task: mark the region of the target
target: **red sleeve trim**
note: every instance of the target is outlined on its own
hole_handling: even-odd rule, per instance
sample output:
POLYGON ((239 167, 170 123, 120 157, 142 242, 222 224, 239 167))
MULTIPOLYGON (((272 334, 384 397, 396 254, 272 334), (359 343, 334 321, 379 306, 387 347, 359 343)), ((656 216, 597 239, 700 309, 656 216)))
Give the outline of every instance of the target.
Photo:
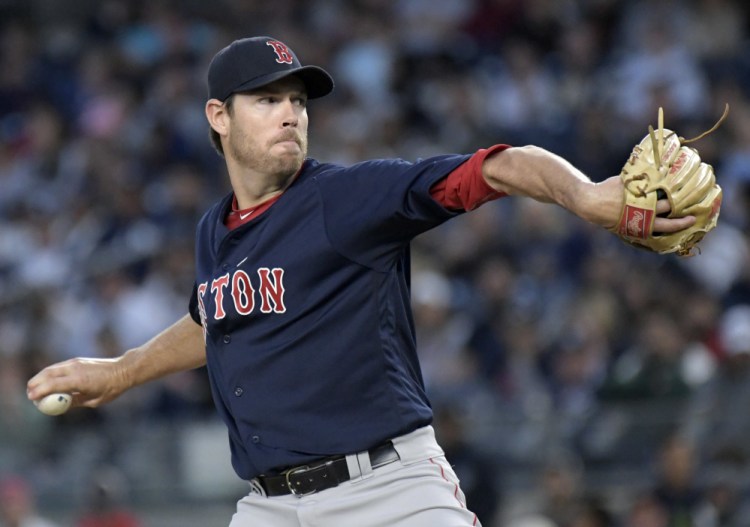
POLYGON ((492 189, 482 175, 482 166, 484 161, 489 155, 507 149, 510 145, 500 144, 486 149, 480 149, 467 160, 441 180, 435 183, 430 190, 433 199, 448 209, 470 211, 489 201, 502 197, 507 194, 492 189))

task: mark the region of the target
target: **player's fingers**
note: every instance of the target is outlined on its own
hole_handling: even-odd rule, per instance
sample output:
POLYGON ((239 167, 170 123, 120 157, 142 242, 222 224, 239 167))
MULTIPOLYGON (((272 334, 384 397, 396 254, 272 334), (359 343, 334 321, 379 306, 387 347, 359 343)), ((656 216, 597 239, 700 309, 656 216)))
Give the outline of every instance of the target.
POLYGON ((79 392, 72 392, 72 406, 80 406, 85 407, 94 408, 100 405, 102 401, 100 397, 92 397, 89 395, 79 392))
POLYGON ((36 399, 47 394, 45 389, 58 374, 50 367, 49 367, 42 370, 31 378, 27 383, 27 394, 30 399, 36 399))
POLYGON ((659 199, 656 204, 656 215, 663 215, 669 213, 671 209, 671 206, 668 199, 659 199))
POLYGON ((36 384, 31 385, 27 385, 27 398, 33 401, 38 400, 52 393, 70 393, 75 387, 74 383, 69 382, 64 378, 53 378, 48 381, 44 380, 36 384))
POLYGON ((83 406, 88 407, 98 407, 102 402, 101 397, 93 397, 85 393, 75 391, 75 384, 67 382, 52 384, 46 384, 39 388, 27 392, 28 398, 33 401, 37 401, 52 393, 70 393, 72 397, 71 407, 83 406))
POLYGON ((694 216, 687 216, 680 218, 661 218, 657 217, 654 221, 653 231, 656 233, 664 233, 664 234, 676 232, 687 228, 691 226, 695 223, 696 219, 694 216))
POLYGON ((71 393, 76 387, 75 378, 71 375, 73 368, 69 360, 45 368, 31 378, 27 383, 27 397, 31 400, 37 400, 51 393, 61 392, 64 393, 71 393))
POLYGON ((123 383, 118 382, 118 368, 116 359, 104 359, 76 358, 49 366, 30 379, 27 384, 27 397, 32 400, 38 400, 51 393, 67 393, 73 395, 73 406, 96 407, 117 397, 123 390, 123 383))
POLYGON ((84 394, 78 393, 73 395, 73 406, 80 406, 90 408, 96 408, 103 404, 105 401, 103 397, 93 397, 87 396, 84 394))

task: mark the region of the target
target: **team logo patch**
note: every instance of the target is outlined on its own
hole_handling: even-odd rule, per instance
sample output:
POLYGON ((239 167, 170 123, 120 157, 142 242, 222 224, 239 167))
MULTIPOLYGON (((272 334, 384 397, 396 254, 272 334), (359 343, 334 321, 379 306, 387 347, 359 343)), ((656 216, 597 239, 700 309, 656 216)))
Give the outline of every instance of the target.
POLYGON ((267 45, 271 47, 274 51, 276 55, 276 62, 282 64, 293 64, 293 57, 292 53, 287 46, 283 43, 279 41, 275 40, 271 40, 266 42, 267 45))

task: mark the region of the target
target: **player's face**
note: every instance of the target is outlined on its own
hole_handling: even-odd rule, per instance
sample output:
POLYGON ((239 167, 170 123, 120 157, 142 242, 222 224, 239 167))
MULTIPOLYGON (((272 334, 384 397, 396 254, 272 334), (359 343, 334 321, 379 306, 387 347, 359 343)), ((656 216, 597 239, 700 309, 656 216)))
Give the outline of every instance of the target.
POLYGON ((290 76, 253 91, 235 95, 228 137, 228 154, 236 159, 240 164, 257 172, 274 176, 286 177, 295 174, 302 164, 307 154, 307 144, 308 118, 306 108, 307 99, 304 85, 299 79, 290 76))

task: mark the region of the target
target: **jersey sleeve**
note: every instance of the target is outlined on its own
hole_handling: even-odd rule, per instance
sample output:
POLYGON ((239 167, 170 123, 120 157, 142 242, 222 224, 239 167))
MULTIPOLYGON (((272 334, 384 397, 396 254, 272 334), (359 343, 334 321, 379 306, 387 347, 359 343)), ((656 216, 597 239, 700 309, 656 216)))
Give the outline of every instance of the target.
POLYGON ((379 269, 388 268, 393 262, 394 257, 416 236, 463 212, 445 207, 433 198, 430 191, 433 185, 444 178, 463 163, 470 159, 471 155, 444 155, 421 160, 414 163, 396 159, 367 161, 347 167, 331 165, 323 167, 316 178, 317 185, 323 205, 323 213, 326 229, 331 242, 341 254, 364 265, 379 269))
POLYGON ((485 160, 489 155, 506 149, 510 146, 501 144, 486 149, 479 150, 466 161, 454 170, 445 178, 435 183, 431 189, 431 196, 443 206, 449 209, 463 211, 470 211, 489 201, 499 198, 506 195, 490 187, 484 178, 482 172, 482 167, 485 160))

